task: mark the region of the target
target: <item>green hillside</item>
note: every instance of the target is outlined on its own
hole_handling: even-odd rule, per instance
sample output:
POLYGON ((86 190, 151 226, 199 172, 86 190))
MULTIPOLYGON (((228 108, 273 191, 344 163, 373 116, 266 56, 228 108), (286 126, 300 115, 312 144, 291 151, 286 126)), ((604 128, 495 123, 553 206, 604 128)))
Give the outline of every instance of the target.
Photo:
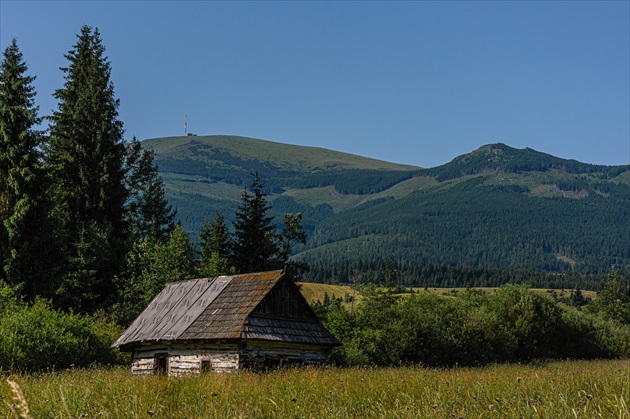
POLYGON ((368 264, 376 261, 393 260, 401 271, 415 272, 419 265, 434 264, 511 269, 591 272, 630 268, 630 166, 599 166, 563 159, 529 149, 520 150, 501 144, 486 145, 439 167, 426 169, 389 163, 324 149, 289 145, 241 137, 210 136, 206 137, 172 137, 144 141, 143 145, 154 150, 170 202, 178 208, 178 216, 187 230, 195 235, 205 220, 219 208, 230 222, 244 186, 250 181, 252 170, 258 170, 266 185, 276 216, 288 212, 302 212, 309 242, 293 257, 323 269, 333 264, 368 264))
POLYGON ((417 167, 386 162, 321 148, 291 145, 268 141, 236 136, 188 136, 151 139, 143 141, 145 147, 153 149, 162 160, 198 161, 203 163, 210 168, 223 167, 242 168, 246 165, 254 165, 259 164, 279 171, 311 173, 332 171, 359 170, 413 170, 417 167))

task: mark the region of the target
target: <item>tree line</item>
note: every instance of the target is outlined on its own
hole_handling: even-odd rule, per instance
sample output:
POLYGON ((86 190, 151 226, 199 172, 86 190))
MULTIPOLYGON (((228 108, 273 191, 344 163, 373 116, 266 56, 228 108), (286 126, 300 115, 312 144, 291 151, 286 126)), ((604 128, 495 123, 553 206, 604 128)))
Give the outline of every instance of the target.
POLYGON ((158 241, 165 241, 174 228, 174 212, 164 196, 164 187, 150 151, 144 150, 136 139, 126 143, 123 138, 123 125, 118 116, 119 99, 115 99, 110 67, 98 30, 84 25, 77 37, 77 42, 66 56, 69 65, 61 69, 64 75, 64 85, 55 91, 54 96, 58 101, 57 108, 47 119, 49 123, 48 130, 36 130, 42 121, 35 103, 34 77, 26 74, 28 69, 15 39, 4 52, 1 68, 0 101, 1 124, 0 129, 0 215, 2 219, 0 234, 1 277, 11 286, 16 286, 21 299, 31 301, 40 296, 51 300, 56 307, 89 313, 110 306, 116 298, 114 283, 126 261, 127 255, 135 240, 147 238, 158 241))
MULTIPOLYGON (((537 270, 511 270, 507 269, 464 266, 452 266, 439 264, 423 263, 413 264, 398 260, 364 260, 352 261, 340 258, 333 263, 317 259, 309 263, 310 269, 304 276, 304 280, 310 282, 334 284, 365 284, 369 283, 382 284, 386 282, 387 265, 389 261, 396 269, 396 281, 398 286, 404 288, 415 287, 436 288, 464 288, 468 286, 477 288, 498 287, 508 284, 525 284, 534 288, 563 289, 577 289, 599 291, 602 287, 606 278, 606 273, 553 272, 537 270)), ((619 271, 623 275, 625 271, 619 271)))

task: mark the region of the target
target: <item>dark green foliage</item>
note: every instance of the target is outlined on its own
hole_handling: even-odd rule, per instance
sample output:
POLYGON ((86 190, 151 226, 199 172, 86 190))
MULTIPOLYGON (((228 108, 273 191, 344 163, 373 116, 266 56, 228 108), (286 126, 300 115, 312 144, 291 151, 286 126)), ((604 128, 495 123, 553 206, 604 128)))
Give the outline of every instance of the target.
POLYGON ((200 265, 199 272, 202 277, 211 277, 228 274, 233 270, 229 263, 231 255, 232 236, 225 223, 225 219, 220 211, 217 211, 212 222, 207 221, 200 233, 200 241, 198 244, 201 250, 199 253, 200 257, 200 265))
POLYGON ((229 258, 230 255, 231 239, 230 231, 225 223, 225 219, 223 215, 220 211, 217 211, 212 222, 207 221, 200 233, 200 239, 199 246, 201 250, 199 253, 202 259, 208 258, 214 253, 223 258, 229 258))
POLYGON ((95 311, 95 302, 109 301, 112 291, 112 284, 104 282, 101 276, 101 272, 106 272, 111 269, 107 264, 111 262, 102 256, 108 252, 110 230, 102 230, 96 222, 82 225, 75 240, 73 252, 68 255, 67 264, 72 267, 66 272, 63 280, 56 291, 55 303, 61 307, 69 308, 82 313, 91 313, 95 311))
POLYGON ((491 267, 514 270, 519 269, 590 272, 627 266, 629 258, 628 249, 630 214, 630 186, 619 185, 623 192, 605 197, 593 192, 586 199, 538 198, 513 188, 485 184, 482 176, 457 183, 449 188, 415 192, 399 199, 375 201, 341 213, 320 222, 309 237, 309 242, 298 259, 314 265, 319 261, 343 260, 352 263, 361 259, 369 261, 383 259, 402 260, 406 265, 436 264, 491 267), (354 251, 357 245, 361 247, 361 252, 354 251))
POLYGON ((91 288, 94 292, 90 295, 84 294, 80 307, 105 307, 111 294, 113 277, 119 271, 127 251, 128 221, 125 215, 125 205, 128 195, 125 183, 123 128, 118 116, 119 101, 115 99, 113 85, 110 79, 111 69, 98 30, 83 25, 74 47, 66 56, 70 66, 62 69, 65 74, 64 88, 56 90, 55 96, 60 102, 52 117, 50 146, 47 155, 47 169, 52 181, 56 203, 55 218, 59 228, 59 246, 64 245, 63 252, 66 256, 59 291, 61 301, 71 301, 76 297, 68 294, 75 286, 75 281, 83 281, 83 273, 88 273, 89 281, 82 288, 91 288), (100 246, 85 260, 82 247, 96 243, 100 246), (92 256, 98 258, 97 266, 91 265, 92 256))
POLYGON ((630 325, 630 282, 627 278, 623 279, 619 273, 613 271, 609 275, 601 291, 598 292, 598 297, 593 307, 594 311, 598 312, 605 317, 626 325, 630 325))
MULTIPOLYGON (((399 285, 406 287, 410 286, 431 288, 436 287, 496 287, 507 284, 526 284, 536 288, 574 289, 599 290, 604 282, 606 274, 582 274, 574 272, 567 272, 559 273, 530 270, 515 270, 429 264, 408 264, 400 262, 394 264, 399 278, 399 285)), ((381 260, 377 261, 363 260, 352 262, 340 256, 335 262, 329 263, 319 260, 311 265, 312 269, 305 278, 310 282, 329 283, 333 284, 354 282, 353 277, 359 274, 365 278, 362 283, 371 282, 385 285, 386 279, 387 263, 381 260)))
POLYGON ((154 152, 143 148, 135 138, 127 145, 126 162, 125 166, 127 170, 126 181, 129 196, 127 204, 127 210, 131 228, 139 237, 162 241, 166 240, 175 227, 174 220, 176 213, 165 197, 164 184, 158 173, 158 168, 154 161, 154 152))
POLYGON ((586 305, 590 303, 592 299, 588 298, 585 298, 581 290, 579 288, 575 290, 571 290, 570 296, 568 300, 568 304, 574 307, 581 307, 586 305))
POLYGON ((348 194, 367 195, 381 192, 401 182, 409 179, 421 172, 419 171, 396 171, 374 170, 350 170, 340 173, 320 173, 289 180, 278 186, 303 189, 328 186, 334 186, 336 191, 342 194, 348 194))
POLYGON ((167 242, 146 238, 136 241, 127 256, 125 269, 115 281, 118 292, 117 301, 112 310, 120 324, 129 325, 137 316, 164 287, 167 283, 191 279, 197 276, 197 262, 194 257, 194 253, 188 237, 181 227, 181 225, 177 225, 167 242))
POLYGON ((286 269, 289 275, 295 279, 299 278, 310 269, 307 263, 289 260, 295 246, 306 243, 306 234, 302 227, 302 213, 290 213, 284 214, 284 226, 280 232, 276 231, 276 226, 272 224, 274 217, 266 214, 272 209, 266 201, 262 183, 256 171, 251 186, 251 195, 246 189, 242 196, 242 203, 236 214, 237 219, 234 225, 234 236, 232 253, 232 263, 237 272, 245 273, 276 269, 286 269))
POLYGON ((45 293, 50 274, 49 263, 47 220, 44 176, 41 167, 40 147, 44 136, 33 128, 42 120, 37 116, 38 110, 34 103, 35 91, 32 83, 36 77, 25 75, 28 69, 14 38, 12 43, 4 52, 0 70, 0 255, 1 264, 0 278, 4 278, 12 285, 22 284, 22 295, 30 300, 38 293, 45 293))
POLYGON ((257 272, 269 270, 276 267, 277 263, 274 259, 279 251, 275 230, 273 223, 273 217, 267 215, 270 208, 266 201, 261 180, 256 171, 248 191, 247 187, 243 192, 241 205, 236 213, 236 221, 234 225, 234 243, 232 255, 232 264, 239 273, 257 272))
POLYGON ((509 330, 514 344, 512 351, 516 359, 557 357, 560 352, 560 342, 557 338, 560 331, 562 314, 560 306, 548 296, 533 292, 524 287, 507 285, 503 287, 489 298, 489 308, 496 316, 498 323, 509 330))
POLYGON ((494 362, 517 361, 554 358, 581 358, 626 357, 630 354, 630 327, 570 308, 563 308, 549 297, 520 286, 505 286, 493 294, 487 294, 470 288, 456 296, 447 297, 425 292, 405 297, 396 297, 389 292, 372 287, 367 289, 361 302, 351 314, 339 304, 316 304, 316 310, 328 328, 343 344, 332 356, 337 363, 357 365, 394 365, 416 363, 436 366, 463 365, 481 365, 494 362))
POLYGON ((110 348, 111 344, 121 332, 121 328, 102 316, 90 316, 66 313, 53 309, 48 302, 38 299, 31 303, 18 303, 11 290, 0 282, 0 373, 12 373, 26 371, 50 371, 72 367, 85 367, 96 364, 126 364, 129 358, 110 348))

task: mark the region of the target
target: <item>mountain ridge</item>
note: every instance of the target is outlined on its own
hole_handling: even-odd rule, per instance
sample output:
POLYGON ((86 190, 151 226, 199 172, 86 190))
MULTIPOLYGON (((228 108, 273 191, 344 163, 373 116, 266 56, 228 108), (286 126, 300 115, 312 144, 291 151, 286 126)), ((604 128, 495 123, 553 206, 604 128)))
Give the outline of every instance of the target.
POLYGON ((319 148, 283 144, 243 137, 209 136, 205 137, 173 137, 143 141, 143 146, 154 149, 170 202, 178 208, 180 221, 194 236, 206 219, 212 219, 215 210, 221 210, 230 222, 243 188, 251 179, 251 172, 257 169, 265 182, 274 213, 277 217, 286 212, 302 212, 309 239, 307 244, 293 257, 321 267, 334 262, 354 263, 362 260, 397 260, 400 266, 426 263, 513 269, 538 269, 552 271, 574 270, 588 272, 630 266, 630 233, 626 233, 630 224, 630 166, 604 166, 563 159, 528 148, 516 149, 501 143, 484 145, 443 165, 426 169, 381 161, 319 148))
POLYGON ((239 136, 214 135, 208 136, 164 137, 145 140, 141 142, 161 155, 168 155, 172 149, 186 144, 191 145, 201 145, 223 151, 236 150, 245 160, 262 158, 279 166, 289 170, 301 169, 313 172, 320 171, 346 169, 355 169, 414 170, 422 168, 418 167, 359 156, 354 154, 336 151, 318 147, 295 145, 239 136), (287 161, 281 157, 287 155, 286 150, 290 150, 293 161, 299 161, 292 167, 287 167, 287 161), (317 165, 312 164, 313 154, 317 156, 317 165), (361 162, 371 162, 371 164, 364 163, 362 166, 361 162), (286 151, 278 153, 279 150, 286 151))

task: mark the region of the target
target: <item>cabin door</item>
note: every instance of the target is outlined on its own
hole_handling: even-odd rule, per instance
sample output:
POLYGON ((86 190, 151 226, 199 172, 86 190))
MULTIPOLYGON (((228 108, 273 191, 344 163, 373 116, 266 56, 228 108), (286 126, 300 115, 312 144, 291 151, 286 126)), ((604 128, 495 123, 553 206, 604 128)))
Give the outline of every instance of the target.
POLYGON ((167 373, 169 365, 168 364, 168 354, 166 353, 157 353, 155 356, 155 372, 158 373, 167 373))

